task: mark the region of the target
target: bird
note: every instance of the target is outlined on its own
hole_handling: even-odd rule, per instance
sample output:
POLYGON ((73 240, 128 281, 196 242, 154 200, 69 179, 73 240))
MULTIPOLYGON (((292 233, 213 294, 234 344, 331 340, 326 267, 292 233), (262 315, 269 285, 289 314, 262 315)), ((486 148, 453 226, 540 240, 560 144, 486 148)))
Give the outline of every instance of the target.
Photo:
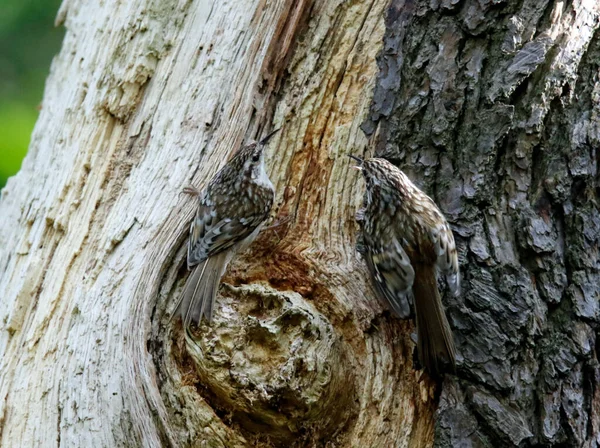
POLYGON ((203 317, 210 323, 213 317, 215 301, 221 278, 234 255, 243 251, 255 239, 264 223, 269 216, 274 200, 275 191, 273 185, 266 172, 264 160, 265 147, 272 136, 280 130, 276 129, 260 141, 241 147, 235 154, 214 176, 202 192, 190 186, 185 188, 184 192, 198 198, 197 212, 190 226, 187 250, 187 268, 192 271, 185 284, 182 296, 175 312, 180 314, 185 328, 189 327, 192 322, 198 326, 203 317))
POLYGON ((453 335, 441 299, 437 283, 437 273, 444 275, 450 291, 455 295, 459 295, 460 277, 457 251, 452 231, 446 219, 433 200, 422 191, 398 168, 387 160, 380 158, 363 159, 350 155, 359 164, 354 167, 362 172, 366 185, 363 207, 359 212, 357 219, 362 230, 364 246, 364 257, 378 296, 388 304, 394 314, 401 318, 408 318, 410 314, 410 303, 413 298, 417 333, 417 352, 421 364, 431 376, 440 377, 445 372, 456 373, 456 353, 453 335))

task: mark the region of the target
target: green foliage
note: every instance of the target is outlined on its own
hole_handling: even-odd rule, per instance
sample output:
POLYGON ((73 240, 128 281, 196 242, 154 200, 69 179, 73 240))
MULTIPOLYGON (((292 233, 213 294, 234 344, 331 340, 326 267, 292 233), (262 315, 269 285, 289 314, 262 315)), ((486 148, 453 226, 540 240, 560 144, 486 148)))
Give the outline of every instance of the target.
POLYGON ((45 79, 48 73, 51 60, 59 49, 63 34, 62 29, 54 28, 53 22, 61 0, 0 0, 0 189, 6 182, 7 178, 17 172, 28 147, 30 135, 38 115, 37 106, 41 103, 45 79))

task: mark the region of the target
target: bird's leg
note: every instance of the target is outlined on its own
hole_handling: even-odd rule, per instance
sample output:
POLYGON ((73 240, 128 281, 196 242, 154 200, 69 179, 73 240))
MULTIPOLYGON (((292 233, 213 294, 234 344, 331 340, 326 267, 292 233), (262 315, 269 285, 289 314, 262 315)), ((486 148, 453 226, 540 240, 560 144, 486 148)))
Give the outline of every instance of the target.
POLYGON ((290 215, 286 215, 285 217, 278 219, 271 225, 266 228, 265 230, 272 230, 277 228, 285 224, 291 220, 291 216, 290 215))
POLYGON ((280 242, 282 238, 277 229, 287 223, 291 220, 291 217, 292 216, 288 215, 284 217, 276 220, 273 224, 265 228, 266 231, 273 231, 277 237, 278 241, 278 243, 280 242))
POLYGON ((202 193, 198 189, 190 185, 183 188, 182 192, 189 195, 196 197, 200 195, 202 193))

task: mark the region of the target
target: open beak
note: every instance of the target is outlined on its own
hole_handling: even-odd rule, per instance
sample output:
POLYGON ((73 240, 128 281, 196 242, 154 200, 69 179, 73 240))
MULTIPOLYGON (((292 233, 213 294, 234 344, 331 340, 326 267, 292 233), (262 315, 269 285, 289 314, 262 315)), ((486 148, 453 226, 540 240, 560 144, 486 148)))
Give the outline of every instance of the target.
POLYGON ((360 163, 360 165, 356 165, 351 168, 355 169, 359 171, 362 171, 363 167, 362 166, 364 162, 363 159, 360 158, 356 156, 348 154, 349 157, 354 160, 360 163))

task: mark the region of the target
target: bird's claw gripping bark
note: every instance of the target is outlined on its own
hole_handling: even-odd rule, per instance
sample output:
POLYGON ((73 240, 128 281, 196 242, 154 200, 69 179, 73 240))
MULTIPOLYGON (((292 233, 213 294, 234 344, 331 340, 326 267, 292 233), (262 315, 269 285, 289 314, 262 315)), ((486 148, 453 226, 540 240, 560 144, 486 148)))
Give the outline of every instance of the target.
POLYGON ((199 196, 201 192, 196 188, 192 186, 187 186, 183 188, 182 192, 185 194, 187 194, 195 197, 199 196))

